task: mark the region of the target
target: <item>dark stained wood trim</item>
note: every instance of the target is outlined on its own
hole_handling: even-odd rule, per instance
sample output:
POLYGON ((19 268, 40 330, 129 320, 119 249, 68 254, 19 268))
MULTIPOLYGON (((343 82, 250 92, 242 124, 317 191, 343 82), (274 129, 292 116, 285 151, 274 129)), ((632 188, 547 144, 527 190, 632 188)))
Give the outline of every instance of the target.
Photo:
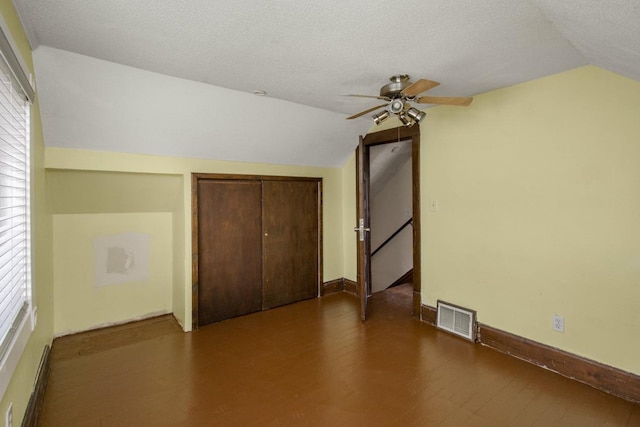
POLYGON ((323 267, 323 239, 322 216, 323 187, 322 186, 323 179, 318 177, 279 176, 263 175, 226 174, 204 173, 191 173, 191 179, 192 201, 191 211, 192 227, 192 316, 192 329, 196 331, 199 327, 198 319, 199 315, 198 310, 198 280, 199 276, 198 261, 198 196, 197 189, 199 180, 208 180, 271 181, 298 181, 317 182, 318 188, 318 296, 322 293, 323 267))
POLYGON ((344 292, 344 278, 339 278, 323 283, 322 286, 320 295, 322 296, 331 294, 335 293, 344 292))
POLYGON ((412 316, 415 317, 420 318, 421 314, 421 295, 420 293, 413 290, 412 311, 412 316))
POLYGON ((192 227, 192 280, 192 329, 197 330, 199 326, 198 318, 199 319, 198 305, 199 297, 198 291, 199 287, 198 282, 199 277, 198 256, 199 251, 198 244, 198 188, 197 190, 199 178, 203 177, 199 174, 192 174, 192 181, 191 185, 192 191, 191 221, 192 227))
POLYGON ((331 294, 344 292, 355 296, 359 296, 358 287, 357 282, 344 278, 339 278, 323 283, 323 291, 322 296, 331 294))
MULTIPOLYGON (((355 292, 349 292, 359 296, 359 289, 358 285, 361 281, 362 271, 361 273, 362 258, 363 254, 361 252, 359 242, 358 233, 355 229, 359 224, 359 210, 360 182, 359 178, 360 162, 360 157, 359 153, 360 147, 359 144, 355 151, 355 188, 356 192, 355 207, 354 231, 356 246, 356 267, 357 267, 355 292)), ((359 140, 361 140, 363 136, 359 136, 359 140)), ((346 283, 345 285, 345 292, 346 290, 346 283)))
POLYGON ((344 292, 354 295, 358 295, 358 283, 354 281, 345 278, 344 281, 344 292))
MULTIPOLYGON (((356 166, 358 186, 357 199, 357 214, 359 219, 356 223, 358 228, 362 220, 362 226, 368 229, 371 225, 370 216, 370 150, 364 143, 364 138, 360 135, 358 148, 356 152, 356 166)), ((366 321, 368 303, 368 299, 371 294, 371 235, 369 231, 363 233, 363 238, 360 240, 360 232, 358 232, 358 263, 357 267, 358 275, 358 294, 360 298, 361 316, 362 321, 366 321)))
POLYGON ((80 356, 86 356, 101 351, 152 339, 160 335, 173 334, 185 334, 184 330, 171 312, 138 320, 132 320, 73 333, 72 334, 55 337, 52 344, 53 364, 58 360, 79 356, 77 352, 65 353, 59 349, 63 348, 71 348, 75 345, 81 345, 86 348, 80 356), (142 325, 147 332, 154 334, 146 335, 139 333, 142 325))
POLYGON ((529 362, 616 396, 640 404, 640 376, 549 346, 478 323, 479 335, 479 341, 484 345, 499 351, 529 362))
POLYGON ((50 372, 50 346, 46 345, 44 349, 36 376, 35 387, 30 397, 21 426, 24 427, 35 427, 38 421, 38 417, 43 404, 46 387, 50 372))
MULTIPOLYGON (((413 285, 414 291, 413 316, 420 317, 420 305, 422 288, 421 277, 421 224, 420 191, 420 127, 418 126, 394 128, 367 134, 364 138, 364 145, 368 147, 397 141, 411 139, 412 143, 412 166, 413 230, 413 264, 414 276, 413 285)), ((359 191, 358 186, 356 186, 356 191, 359 191)))
POLYGON ((318 222, 317 226, 318 232, 318 258, 317 262, 318 268, 318 282, 317 297, 320 297, 322 295, 323 287, 323 272, 324 268, 323 261, 324 258, 323 253, 323 235, 324 237, 323 228, 323 178, 317 178, 318 198, 318 222))
POLYGON ((420 136, 420 130, 419 126, 406 127, 402 126, 403 127, 398 127, 370 133, 365 136, 365 145, 377 145, 397 141, 399 137, 402 140, 411 139, 416 136, 420 136))
POLYGON ((420 320, 421 320, 435 327, 437 323, 437 310, 435 307, 424 305, 420 305, 420 320))
POLYGON ((419 305, 421 301, 422 286, 421 277, 422 279, 421 270, 422 261, 421 256, 421 206, 420 183, 420 137, 419 126, 416 126, 419 132, 412 134, 412 195, 413 199, 412 203, 413 231, 413 243, 414 247, 413 256, 413 279, 414 295, 413 316, 420 316, 419 305))
POLYGON ((293 180, 298 181, 306 181, 313 182, 323 179, 318 177, 288 176, 262 175, 225 174, 207 173, 196 173, 192 173, 192 177, 198 180, 201 179, 205 179, 234 180, 242 180, 244 181, 248 180, 263 181, 289 181, 293 180))

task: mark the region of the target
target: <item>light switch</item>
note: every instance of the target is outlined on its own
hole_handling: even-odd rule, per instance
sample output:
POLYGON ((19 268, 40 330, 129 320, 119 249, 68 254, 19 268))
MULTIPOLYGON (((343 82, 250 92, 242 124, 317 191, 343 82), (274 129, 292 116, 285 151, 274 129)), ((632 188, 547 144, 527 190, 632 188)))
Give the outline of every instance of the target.
POLYGON ((429 203, 429 210, 433 212, 435 212, 439 211, 439 201, 435 199, 431 199, 429 203))

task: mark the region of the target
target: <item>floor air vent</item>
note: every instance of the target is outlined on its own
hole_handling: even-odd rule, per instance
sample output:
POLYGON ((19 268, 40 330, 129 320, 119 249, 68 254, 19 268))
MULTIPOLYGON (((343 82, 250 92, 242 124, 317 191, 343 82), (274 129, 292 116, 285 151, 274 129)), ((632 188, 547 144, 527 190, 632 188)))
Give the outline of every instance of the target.
POLYGON ((471 341, 476 341, 476 330, 475 326, 476 322, 476 315, 475 311, 466 309, 444 302, 438 301, 437 306, 437 327, 465 338, 471 341))

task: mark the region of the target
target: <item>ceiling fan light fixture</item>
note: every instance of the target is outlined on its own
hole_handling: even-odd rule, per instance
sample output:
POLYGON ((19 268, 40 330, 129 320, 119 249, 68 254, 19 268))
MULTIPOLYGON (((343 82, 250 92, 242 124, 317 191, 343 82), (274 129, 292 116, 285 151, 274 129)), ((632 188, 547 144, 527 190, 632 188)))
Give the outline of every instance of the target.
POLYGON ((381 112, 372 116, 373 119, 376 124, 377 125, 378 125, 388 118, 390 117, 390 113, 386 110, 385 110, 381 112))
POLYGON ((417 123, 419 123, 426 117, 426 113, 417 109, 413 107, 412 107, 407 110, 406 114, 417 123))
POLYGON ((389 111, 392 113, 397 114, 401 113, 404 109, 405 105, 403 100, 400 98, 396 98, 391 101, 389 105, 389 111))
POLYGON ((414 121, 406 117, 407 116, 403 113, 398 115, 400 121, 404 126, 409 127, 413 125, 414 123, 414 121))
POLYGON ((381 88, 379 96, 367 95, 358 95, 352 94, 347 96, 381 99, 387 103, 364 110, 345 119, 349 120, 354 119, 370 113, 384 107, 386 111, 371 116, 377 125, 392 115, 397 115, 399 120, 403 125, 408 127, 420 122, 426 117, 426 113, 412 106, 412 103, 425 104, 468 106, 474 98, 468 97, 463 97, 417 96, 439 85, 439 82, 424 79, 420 79, 412 83, 409 76, 405 74, 397 74, 389 78, 390 82, 381 88))

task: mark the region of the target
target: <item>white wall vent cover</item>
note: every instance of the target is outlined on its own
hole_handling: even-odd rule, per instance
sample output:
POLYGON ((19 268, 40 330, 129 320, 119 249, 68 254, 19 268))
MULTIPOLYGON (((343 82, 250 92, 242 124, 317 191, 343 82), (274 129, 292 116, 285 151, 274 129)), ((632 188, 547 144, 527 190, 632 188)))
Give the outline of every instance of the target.
POLYGON ((476 341, 476 311, 465 309, 445 302, 437 301, 437 321, 436 326, 439 328, 455 334, 474 342, 476 341))

